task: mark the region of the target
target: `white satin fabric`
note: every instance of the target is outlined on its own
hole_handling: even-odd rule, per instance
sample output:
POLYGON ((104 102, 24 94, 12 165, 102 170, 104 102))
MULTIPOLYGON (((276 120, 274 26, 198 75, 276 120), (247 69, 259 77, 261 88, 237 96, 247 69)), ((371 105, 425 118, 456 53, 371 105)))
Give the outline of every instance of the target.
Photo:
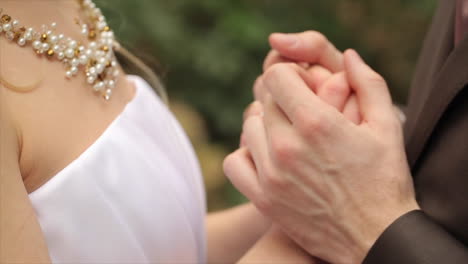
POLYGON ((205 230, 204 226, 205 198, 199 166, 192 148, 185 134, 171 113, 155 94, 149 85, 139 77, 129 76, 136 84, 137 92, 135 97, 99 138, 83 154, 44 185, 29 195, 36 212, 48 246, 53 263, 205 263, 205 230))

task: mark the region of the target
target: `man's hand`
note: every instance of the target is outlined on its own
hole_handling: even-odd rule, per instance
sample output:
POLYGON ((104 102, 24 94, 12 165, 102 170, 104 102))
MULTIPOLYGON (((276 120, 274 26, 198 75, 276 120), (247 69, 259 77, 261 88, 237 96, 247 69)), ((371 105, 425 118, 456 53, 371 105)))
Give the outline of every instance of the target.
POLYGON ((347 51, 344 60, 346 77, 357 96, 362 120, 358 125, 346 119, 336 108, 325 103, 310 90, 306 77, 296 65, 279 64, 269 69, 262 78, 261 87, 270 93, 263 98, 264 116, 253 115, 245 122, 244 129, 246 146, 227 157, 224 164, 225 172, 237 188, 242 192, 265 214, 278 223, 292 238, 312 255, 332 263, 360 263, 372 245, 385 228, 402 215, 418 208, 415 198, 413 186, 404 150, 401 125, 394 111, 389 93, 384 80, 364 63, 354 51, 347 51), (250 150, 253 162, 244 154, 250 150))
MULTIPOLYGON (((305 31, 307 32, 289 34, 275 33, 270 36, 269 41, 272 48, 265 60, 263 68, 265 72, 276 64, 283 63, 295 63, 308 71, 307 83, 312 91, 325 102, 335 107, 340 111, 351 121, 355 123, 360 123, 361 119, 358 107, 357 99, 354 93, 350 88, 344 74, 344 60, 343 53, 336 48, 324 35, 319 32, 313 31, 305 31)), ((261 76, 254 87, 255 99, 261 101, 264 94, 269 93, 261 88, 261 76)))

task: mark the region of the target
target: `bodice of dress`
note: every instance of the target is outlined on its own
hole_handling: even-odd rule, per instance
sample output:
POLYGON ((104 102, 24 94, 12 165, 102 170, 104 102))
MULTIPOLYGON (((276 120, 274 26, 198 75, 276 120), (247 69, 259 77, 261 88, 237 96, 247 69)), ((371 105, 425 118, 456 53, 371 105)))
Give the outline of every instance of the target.
POLYGON ((185 134, 171 113, 144 80, 136 76, 129 76, 137 88, 135 97, 97 140, 81 155, 44 185, 29 195, 46 239, 50 255, 54 263, 205 263, 205 230, 204 226, 205 198, 199 166, 193 150, 185 134))

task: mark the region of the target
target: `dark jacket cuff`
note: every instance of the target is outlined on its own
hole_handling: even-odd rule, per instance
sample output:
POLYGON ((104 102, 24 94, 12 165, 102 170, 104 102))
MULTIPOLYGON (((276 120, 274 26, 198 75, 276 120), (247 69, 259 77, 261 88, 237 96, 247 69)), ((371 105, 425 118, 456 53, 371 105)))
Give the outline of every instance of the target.
POLYGON ((386 229, 373 246, 364 260, 363 264, 436 264, 468 263, 468 248, 437 224, 421 211, 412 211, 402 216, 386 229))

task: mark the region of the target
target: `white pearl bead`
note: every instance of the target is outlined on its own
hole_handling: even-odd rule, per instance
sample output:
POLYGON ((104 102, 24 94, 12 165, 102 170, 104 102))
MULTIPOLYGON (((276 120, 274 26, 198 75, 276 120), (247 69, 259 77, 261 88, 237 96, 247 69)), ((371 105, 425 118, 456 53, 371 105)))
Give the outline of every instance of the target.
POLYGON ((71 61, 71 65, 75 67, 79 65, 80 63, 78 59, 77 58, 73 58, 71 61))
POLYGON ((87 64, 88 60, 88 57, 85 55, 80 55, 79 60, 80 64, 84 65, 87 64))
POLYGON ((97 47, 97 43, 93 41, 94 42, 90 42, 89 44, 89 48, 94 49, 98 48, 97 47))
POLYGON ((66 57, 71 59, 72 58, 74 57, 74 50, 70 48, 68 48, 67 50, 66 48, 65 55, 66 57))
POLYGON ((18 28, 20 24, 18 20, 13 20, 13 22, 11 22, 11 24, 12 28, 17 29, 18 28))
POLYGON ((41 49, 45 51, 49 50, 50 46, 48 43, 42 43, 41 49))
POLYGON ((25 32, 24 37, 26 40, 31 40, 32 38, 32 33, 30 32, 25 32))
POLYGON ((76 75, 78 72, 78 67, 74 66, 72 67, 71 67, 70 71, 72 75, 76 75))
POLYGON ((98 63, 95 67, 96 67, 96 70, 98 74, 100 74, 104 71, 105 67, 103 64, 98 63))
POLYGON ((12 41, 14 39, 15 35, 13 32, 14 31, 10 31, 6 32, 6 35, 7 39, 11 40, 12 41))
POLYGON ((59 60, 63 60, 65 57, 65 53, 63 52, 59 52, 57 56, 59 60))
POLYGON ((101 91, 103 88, 104 90, 104 83, 101 81, 94 85, 94 87, 93 87, 96 92, 101 91))
POLYGON ((64 34, 59 34, 58 37, 59 40, 63 40, 65 38, 64 34))
POLYGON ((37 50, 41 48, 41 44, 43 44, 39 41, 37 40, 33 42, 32 45, 35 50, 37 50))
POLYGON ((18 27, 20 24, 21 23, 17 20, 13 20, 12 25, 12 26, 14 29, 18 28, 18 27))
POLYGON ((19 44, 17 45, 24 46, 26 43, 26 39, 24 38, 19 38, 17 43, 19 44))
POLYGON ((92 68, 88 68, 90 69, 88 70, 90 74, 95 75, 97 74, 96 68, 94 67, 90 67, 92 68))
POLYGON ((73 49, 76 49, 77 47, 77 41, 72 40, 72 41, 69 42, 69 47, 73 49))
POLYGON ((72 72, 71 71, 67 71, 66 73, 66 77, 69 78, 73 77, 72 76, 72 72))
POLYGON ((59 45, 54 45, 52 49, 53 49, 53 51, 57 53, 58 52, 61 50, 59 45))
POLYGON ((105 93, 104 97, 106 101, 110 100, 110 99, 112 95, 112 91, 111 89, 107 89, 105 93))
POLYGON ((108 87, 112 89, 115 88, 115 81, 113 80, 109 80, 107 84, 108 87))
POLYGON ((95 82, 96 78, 93 76, 89 76, 87 79, 88 84, 93 84, 95 82))
POLYGON ((91 49, 87 49, 85 52, 85 54, 87 57, 91 57, 93 55, 93 51, 91 49))
POLYGON ((11 24, 9 23, 5 24, 3 26, 4 31, 10 31, 12 28, 11 24))
POLYGON ((51 27, 52 29, 56 29, 57 25, 56 21, 55 23, 54 21, 52 24, 51 22, 51 27))
POLYGON ((105 65, 107 61, 106 60, 105 58, 99 58, 98 62, 101 64, 104 64, 105 65))
POLYGON ((58 42, 58 37, 55 35, 51 35, 50 38, 49 37, 51 43, 54 44, 58 42))
POLYGON ((103 57, 105 55, 104 51, 98 50, 95 52, 95 56, 96 58, 103 57))

